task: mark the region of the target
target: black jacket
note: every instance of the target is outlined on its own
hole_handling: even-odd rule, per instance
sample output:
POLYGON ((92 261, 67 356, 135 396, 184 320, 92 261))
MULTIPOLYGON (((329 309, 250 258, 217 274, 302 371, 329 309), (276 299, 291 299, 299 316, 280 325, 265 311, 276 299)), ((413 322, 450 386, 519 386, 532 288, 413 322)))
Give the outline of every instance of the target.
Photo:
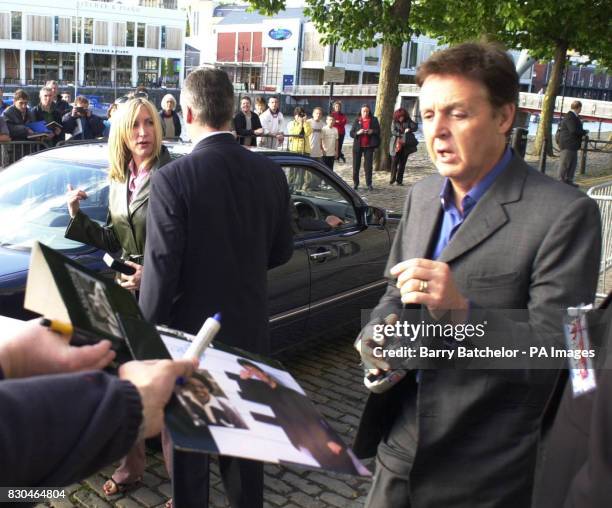
MULTIPOLYGON (((379 146, 380 142, 380 125, 378 119, 372 115, 371 118, 370 129, 372 129, 373 133, 369 135, 369 141, 368 148, 375 148, 379 146)), ((350 134, 354 141, 353 146, 354 151, 360 149, 360 139, 362 135, 357 135, 356 132, 361 129, 361 117, 359 116, 354 121, 351 129, 350 134)))
MULTIPOLYGON (((175 133, 174 137, 180 137, 182 129, 181 128, 181 124, 180 119, 176 111, 172 111, 172 116, 174 124, 174 129, 175 133)), ((159 113, 160 119, 163 135, 163 137, 166 137, 165 127, 164 120, 164 111, 160 109, 159 113)))
POLYGON ((252 136, 250 146, 257 146, 256 138, 254 136, 254 130, 262 128, 262 126, 259 117, 255 112, 251 111, 251 129, 246 129, 246 117, 242 111, 239 111, 234 118, 234 124, 235 130, 238 136, 239 136, 238 140, 241 145, 245 144, 245 137, 252 136))
POLYGON ((130 383, 98 371, 92 372, 46 376, 0 381, 0 485, 7 486, 55 487, 80 481, 125 455, 135 443, 142 417, 142 405, 137 389, 130 383), (78 411, 75 411, 75 401, 78 401, 78 411))
POLYGON ((583 129, 583 123, 573 111, 569 111, 563 118, 558 128, 559 130, 559 145, 561 150, 579 150, 581 145, 582 137, 588 132, 583 129))
POLYGON ((210 136, 199 142, 191 153, 164 166, 152 177, 147 222, 147 242, 145 252, 145 266, 139 303, 146 319, 155 323, 163 323, 190 333, 196 333, 206 318, 217 312, 222 313, 222 326, 217 340, 255 352, 266 353, 269 348, 268 329, 267 270, 288 261, 294 249, 289 207, 289 192, 286 178, 281 168, 269 159, 241 147, 230 133, 210 136))
MULTIPOLYGON (((47 121, 45 113, 39 105, 32 108, 32 112, 36 121, 47 121)), ((62 114, 54 106, 51 112, 53 121, 58 123, 58 124, 62 125, 62 114)), ((53 144, 57 143, 65 138, 64 132, 62 127, 62 132, 51 140, 53 144)))
MULTIPOLYGON (((96 115, 92 114, 88 118, 81 117, 82 122, 88 122, 90 133, 86 138, 82 132, 72 138, 73 139, 94 139, 103 135, 104 129, 104 124, 102 119, 96 115)), ((62 122, 65 133, 73 133, 77 126, 77 117, 74 117, 70 112, 63 115, 62 122)))
POLYGON ((34 115, 31 110, 27 110, 25 118, 17 108, 13 105, 6 109, 3 114, 9 130, 11 140, 27 140, 27 136, 28 136, 26 124, 35 121, 34 115))

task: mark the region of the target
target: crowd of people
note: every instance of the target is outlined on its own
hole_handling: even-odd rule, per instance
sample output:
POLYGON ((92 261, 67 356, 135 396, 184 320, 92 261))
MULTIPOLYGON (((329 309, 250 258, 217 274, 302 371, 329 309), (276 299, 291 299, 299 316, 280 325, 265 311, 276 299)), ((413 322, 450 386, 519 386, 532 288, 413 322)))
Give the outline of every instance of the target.
MULTIPOLYGON (((310 120, 300 106, 286 128, 277 97, 271 97, 264 112, 261 101, 243 97, 235 114, 233 87, 225 71, 201 68, 188 75, 180 96, 182 115, 194 147, 190 154, 171 161, 161 141, 165 133, 178 134, 174 98, 164 97, 161 114, 142 94, 127 98, 113 114, 109 137, 109 221, 103 227, 88 218, 79 205, 88 195, 81 189, 67 189, 67 204, 71 220, 65 236, 120 255, 136 272, 118 277, 117 283, 134 292, 146 320, 196 334, 204 316, 221 312, 225 321, 217 340, 256 354, 268 354, 267 270, 288 262, 293 252, 292 208, 287 178, 277 163, 239 144, 279 147, 288 132, 290 149, 320 159, 331 168, 340 157, 347 120, 338 101, 329 115, 315 107, 310 120)), ((389 286, 355 344, 365 365, 374 362, 362 344, 372 341, 372 327, 396 319, 408 305, 437 320, 446 309, 464 313, 485 308, 493 319, 497 309, 530 309, 529 322, 504 322, 515 338, 548 332, 560 324, 549 322, 545 310, 593 301, 597 282, 602 229, 597 204, 583 193, 533 170, 506 143, 515 118, 519 81, 512 61, 503 50, 489 43, 467 43, 436 52, 417 70, 425 144, 438 173, 415 184, 409 191, 385 272, 389 286)), ((99 371, 115 357, 108 342, 76 349, 50 331, 32 325, 0 346, 0 407, 12 416, 0 419, 0 468, 11 485, 54 485, 71 483, 124 456, 103 490, 109 496, 139 485, 145 468, 144 438, 161 433, 166 464, 173 480, 173 504, 179 508, 206 505, 209 489, 208 455, 175 450, 161 415, 177 376, 191 376, 196 365, 193 361, 130 362, 120 367, 118 379, 99 371), (34 450, 28 436, 32 431, 50 436, 45 450, 34 450)), ((554 465, 544 461, 542 425, 559 378, 558 371, 412 369, 389 391, 369 394, 354 447, 359 457, 376 456, 376 469, 367 507, 530 507, 538 487, 537 478, 554 465)), ((263 506, 263 466, 260 462, 221 456, 218 464, 227 496, 233 508, 257 508, 263 506)), ((364 158, 366 187, 372 188, 372 155, 380 143, 380 124, 366 104, 352 124, 354 187, 359 188, 360 160, 364 158)), ((389 151, 392 161, 391 183, 402 184, 407 155, 416 149, 416 124, 403 108, 394 113, 389 151)), ((46 86, 36 113, 27 109, 28 96, 20 93, 7 117, 23 123, 31 117, 54 118, 53 90, 46 86)), ((77 109, 85 105, 77 101, 62 117, 89 134, 97 123, 77 109)), ((567 496, 579 495, 567 479, 567 496)))

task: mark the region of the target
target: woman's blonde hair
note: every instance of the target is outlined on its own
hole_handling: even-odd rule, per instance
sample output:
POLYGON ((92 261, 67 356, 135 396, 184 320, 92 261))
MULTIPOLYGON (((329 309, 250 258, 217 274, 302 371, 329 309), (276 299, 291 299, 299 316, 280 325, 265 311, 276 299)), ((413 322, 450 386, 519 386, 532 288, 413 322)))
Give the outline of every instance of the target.
POLYGON ((150 167, 155 160, 159 157, 161 150, 162 131, 159 116, 153 104, 145 98, 133 98, 122 104, 113 116, 108 142, 110 167, 109 170, 109 179, 119 182, 125 182, 127 177, 127 167, 132 157, 129 147, 129 140, 133 133, 133 128, 140 109, 143 107, 147 110, 153 121, 155 134, 153 142, 154 148, 150 158, 145 161, 147 167, 150 167))

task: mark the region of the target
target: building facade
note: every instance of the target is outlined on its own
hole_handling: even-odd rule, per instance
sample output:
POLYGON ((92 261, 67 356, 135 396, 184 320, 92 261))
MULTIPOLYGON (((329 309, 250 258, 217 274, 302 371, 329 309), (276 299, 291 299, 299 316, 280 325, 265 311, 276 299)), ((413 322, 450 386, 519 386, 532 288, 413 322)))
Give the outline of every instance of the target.
POLYGON ((108 86, 131 87, 141 84, 147 86, 181 86, 183 77, 186 13, 178 8, 177 0, 64 0, 59 3, 52 0, 0 0, 0 80, 7 85, 39 85, 50 79, 56 79, 63 85, 108 86))

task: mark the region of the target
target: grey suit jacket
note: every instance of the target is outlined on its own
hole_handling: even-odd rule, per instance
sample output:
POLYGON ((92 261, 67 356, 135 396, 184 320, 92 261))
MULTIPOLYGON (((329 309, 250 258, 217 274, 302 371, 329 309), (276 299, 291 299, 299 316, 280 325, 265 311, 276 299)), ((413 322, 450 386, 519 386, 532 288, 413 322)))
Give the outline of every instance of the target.
MULTIPOLYGON (((403 390, 417 389, 417 416, 418 434, 410 480, 413 506, 459 506, 482 507, 529 506, 536 458, 540 418, 559 372, 553 370, 543 371, 423 370, 417 387, 412 374, 385 394, 369 396, 355 443, 355 451, 361 458, 373 455, 379 442, 386 434, 397 412, 403 390)), ((543 322, 546 308, 560 308, 593 300, 600 258, 600 219, 596 203, 577 190, 538 173, 514 155, 509 165, 480 200, 444 250, 438 260, 449 264, 458 288, 475 306, 490 309, 530 309, 530 322, 515 325, 527 334, 536 325, 558 326, 543 322)), ((391 283, 372 315, 382 317, 401 310, 400 296, 388 269, 400 261, 416 257, 426 257, 437 238, 441 211, 439 194, 445 179, 436 175, 417 183, 407 196, 402 220, 389 257, 386 273, 391 283)))

